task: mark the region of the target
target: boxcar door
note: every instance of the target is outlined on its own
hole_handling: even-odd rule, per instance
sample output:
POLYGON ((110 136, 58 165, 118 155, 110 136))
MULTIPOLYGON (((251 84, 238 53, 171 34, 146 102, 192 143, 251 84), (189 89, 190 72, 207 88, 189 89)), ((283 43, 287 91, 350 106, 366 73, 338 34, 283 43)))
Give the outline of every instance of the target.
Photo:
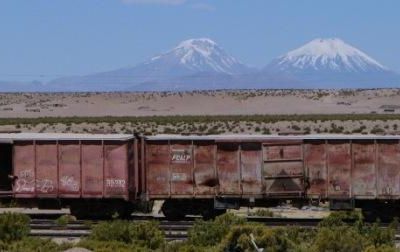
POLYGON ((263 171, 266 187, 266 193, 269 195, 302 195, 304 192, 304 180, 303 157, 302 144, 298 142, 283 142, 281 143, 264 143, 263 148, 263 158, 264 164, 263 171))

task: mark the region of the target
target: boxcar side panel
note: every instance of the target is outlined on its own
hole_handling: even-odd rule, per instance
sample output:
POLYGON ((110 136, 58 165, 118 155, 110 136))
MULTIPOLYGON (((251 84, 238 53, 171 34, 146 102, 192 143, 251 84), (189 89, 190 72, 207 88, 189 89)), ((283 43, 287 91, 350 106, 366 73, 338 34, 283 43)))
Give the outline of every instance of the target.
POLYGON ((168 142, 146 142, 146 169, 147 191, 149 195, 159 195, 165 197, 166 195, 170 195, 170 173, 169 169, 170 161, 170 154, 168 142))
POLYGON ((192 195, 194 190, 193 179, 193 148, 191 142, 182 142, 180 143, 172 143, 170 146, 170 168, 171 174, 170 178, 171 186, 171 195, 192 195))
POLYGON ((82 145, 82 197, 88 197, 86 198, 97 197, 103 197, 103 176, 104 170, 103 147, 102 142, 83 142, 82 145))
POLYGON ((216 156, 216 149, 215 145, 211 143, 204 144, 196 143, 194 151, 195 155, 194 162, 194 172, 195 194, 198 195, 215 195, 215 189, 218 185, 218 180, 216 176, 215 164, 216 156))
POLYGON ((36 145, 36 191, 38 196, 43 197, 53 197, 57 195, 58 191, 58 176, 57 171, 58 167, 57 152, 57 142, 48 142, 44 141, 42 142, 37 142, 36 145))
POLYGON ((36 177, 35 172, 35 154, 34 145, 32 141, 27 142, 14 142, 13 167, 13 172, 16 177, 13 189, 16 197, 34 197, 35 193, 35 181, 36 177))
POLYGON ((128 155, 127 143, 113 142, 104 142, 104 158, 105 156, 104 165, 104 197, 121 197, 128 198, 128 166, 127 153, 128 155))
POLYGON ((326 145, 324 141, 318 141, 320 142, 305 143, 304 147, 305 153, 304 152, 305 163, 307 175, 307 179, 309 184, 309 188, 307 192, 309 196, 319 198, 327 198, 327 178, 326 155, 326 145))
POLYGON ((391 141, 389 142, 379 142, 377 148, 378 146, 378 196, 385 198, 397 197, 400 196, 400 170, 399 166, 400 162, 400 146, 398 141, 391 141))
POLYGON ((81 185, 81 168, 80 164, 81 160, 80 155, 80 146, 79 142, 73 141, 75 142, 59 142, 59 193, 60 197, 80 197, 81 185))
POLYGON ((330 197, 348 198, 350 196, 351 174, 351 162, 352 164, 351 155, 351 144, 348 142, 328 142, 328 174, 329 180, 328 193, 330 197))
POLYGON ((299 195, 304 193, 304 173, 302 148, 302 144, 292 143, 284 144, 274 143, 278 145, 265 144, 263 147, 263 159, 264 163, 263 168, 263 174, 265 179, 266 189, 266 193, 270 195, 299 195))
POLYGON ((352 192, 353 196, 357 197, 368 198, 374 198, 376 195, 376 180, 375 159, 376 155, 375 150, 375 146, 374 142, 353 142, 352 146, 353 156, 352 184, 352 192))
POLYGON ((226 195, 241 196, 240 183, 240 174, 239 159, 238 144, 234 143, 224 143, 217 145, 217 169, 219 184, 219 189, 218 193, 221 195, 226 195))
POLYGON ((262 174, 262 148, 261 143, 242 143, 241 146, 241 154, 240 158, 241 164, 241 182, 242 186, 243 194, 248 195, 258 195, 262 194, 264 190, 262 182, 263 181, 262 174))

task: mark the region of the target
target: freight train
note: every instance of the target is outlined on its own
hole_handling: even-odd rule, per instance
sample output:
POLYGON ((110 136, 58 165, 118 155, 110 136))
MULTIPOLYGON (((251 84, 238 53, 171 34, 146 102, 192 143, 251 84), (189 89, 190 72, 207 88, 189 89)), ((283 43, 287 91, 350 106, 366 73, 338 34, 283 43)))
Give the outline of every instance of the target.
POLYGON ((165 200, 161 210, 167 218, 178 219, 190 214, 198 214, 210 218, 228 209, 243 206, 274 206, 285 200, 299 206, 310 203, 329 202, 330 208, 338 210, 360 208, 370 216, 380 215, 388 216, 398 212, 400 193, 400 136, 354 135, 225 135, 192 136, 188 135, 166 135, 146 136, 119 134, 11 133, 0 135, 0 197, 2 201, 12 200, 23 206, 38 206, 42 208, 52 208, 69 207, 75 216, 84 217, 109 215, 116 212, 121 216, 130 214, 135 206, 157 200, 165 200))

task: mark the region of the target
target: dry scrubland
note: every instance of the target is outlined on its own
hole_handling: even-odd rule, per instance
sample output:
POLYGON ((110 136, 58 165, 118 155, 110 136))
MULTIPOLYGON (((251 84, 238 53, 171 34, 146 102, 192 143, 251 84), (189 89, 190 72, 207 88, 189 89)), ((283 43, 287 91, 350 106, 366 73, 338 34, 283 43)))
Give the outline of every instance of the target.
POLYGON ((369 90, 262 90, 167 92, 124 93, 0 93, 0 131, 18 130, 29 132, 123 133, 142 132, 146 134, 169 133, 222 134, 234 133, 253 134, 272 134, 294 132, 302 133, 389 134, 398 133, 400 125, 400 89, 373 89, 369 90))
MULTIPOLYGON (((97 224, 86 222, 91 229, 91 234, 76 244, 69 243, 57 244, 51 240, 29 237, 29 217, 23 214, 9 213, 0 215, 0 231, 7 230, 8 233, 0 232, 0 250, 5 251, 80 251, 105 251, 130 251, 145 252, 149 251, 168 252, 220 252, 231 251, 236 252, 249 251, 256 251, 252 241, 264 251, 277 252, 295 251, 300 252, 324 252, 328 251, 347 252, 396 252, 395 235, 398 228, 398 221, 394 221, 386 228, 381 228, 378 223, 365 223, 358 212, 335 212, 320 222, 316 228, 292 227, 268 227, 261 223, 255 223, 231 214, 222 215, 211 221, 196 220, 193 226, 188 231, 188 241, 176 242, 166 242, 164 238, 164 232, 160 229, 158 221, 148 221, 136 222, 124 220, 103 221, 97 224), (343 221, 352 219, 352 223, 347 223, 343 221)), ((74 220, 73 216, 63 216, 54 222, 63 227, 74 220)))

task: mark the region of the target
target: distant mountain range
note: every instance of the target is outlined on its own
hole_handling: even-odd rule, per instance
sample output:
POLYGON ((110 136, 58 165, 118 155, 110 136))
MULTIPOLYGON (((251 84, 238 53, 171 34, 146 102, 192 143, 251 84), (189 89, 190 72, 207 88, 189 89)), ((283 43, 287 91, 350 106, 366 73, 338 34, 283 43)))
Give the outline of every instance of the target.
POLYGON ((217 43, 207 38, 185 40, 170 51, 163 53, 133 67, 86 75, 60 78, 51 81, 45 84, 31 83, 18 84, 0 82, 0 91, 146 91, 223 89, 282 88, 361 88, 400 87, 400 76, 358 49, 337 38, 321 39, 316 39, 296 49, 274 59, 264 69, 257 69, 249 67, 224 51, 217 43))

